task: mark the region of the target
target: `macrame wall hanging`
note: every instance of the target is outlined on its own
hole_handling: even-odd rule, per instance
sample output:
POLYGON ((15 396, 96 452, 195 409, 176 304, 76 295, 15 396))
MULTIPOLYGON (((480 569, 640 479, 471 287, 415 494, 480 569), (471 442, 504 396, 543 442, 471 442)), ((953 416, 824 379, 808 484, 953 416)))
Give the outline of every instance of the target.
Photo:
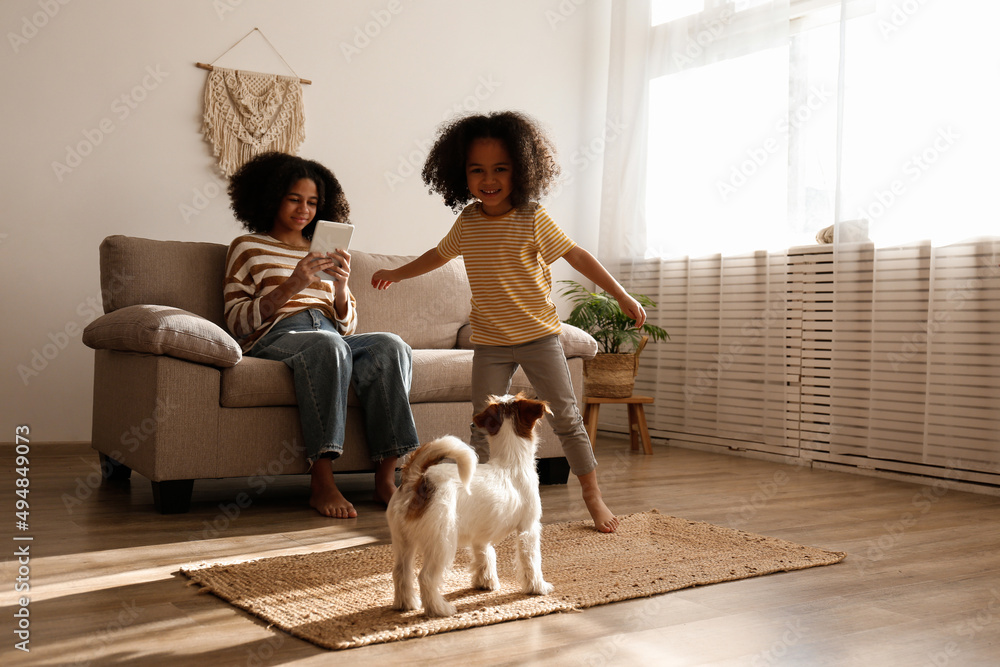
MULTIPOLYGON (((263 152, 274 151, 295 154, 305 137, 302 85, 312 83, 295 75, 288 76, 218 67, 211 64, 196 63, 197 67, 209 70, 206 83, 204 100, 203 135, 212 146, 221 171, 228 177, 252 157, 263 152)), ((226 53, 255 32, 259 33, 290 71, 295 72, 257 27, 226 51, 226 53)))

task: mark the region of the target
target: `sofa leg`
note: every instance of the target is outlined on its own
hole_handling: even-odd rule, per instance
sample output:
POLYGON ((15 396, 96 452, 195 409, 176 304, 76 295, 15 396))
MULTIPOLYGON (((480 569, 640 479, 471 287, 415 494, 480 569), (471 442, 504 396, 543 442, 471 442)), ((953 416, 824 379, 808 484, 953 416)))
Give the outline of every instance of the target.
POLYGON ((537 466, 540 484, 545 485, 566 484, 569 476, 570 468, 568 462, 565 457, 553 457, 551 458, 542 458, 537 461, 537 466))
POLYGON ((124 482, 129 480, 132 472, 131 468, 110 457, 103 453, 99 453, 100 467, 102 474, 103 482, 124 482))
POLYGON ((162 514, 180 514, 189 512, 192 496, 194 480, 190 479, 183 480, 167 480, 159 482, 151 481, 155 508, 162 514))

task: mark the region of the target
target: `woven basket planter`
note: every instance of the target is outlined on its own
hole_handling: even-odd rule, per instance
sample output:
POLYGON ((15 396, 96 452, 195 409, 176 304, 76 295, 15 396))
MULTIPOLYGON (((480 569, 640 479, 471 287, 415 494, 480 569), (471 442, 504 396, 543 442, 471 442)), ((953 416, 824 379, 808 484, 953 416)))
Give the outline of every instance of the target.
POLYGON ((632 396, 635 379, 638 373, 639 357, 648 341, 648 336, 643 336, 638 344, 634 353, 598 353, 592 360, 584 360, 583 372, 584 376, 584 395, 597 398, 627 398, 632 396))
POLYGON ((584 395, 592 397, 609 398, 625 398, 632 396, 637 366, 637 354, 617 354, 599 353, 593 359, 584 361, 584 395))

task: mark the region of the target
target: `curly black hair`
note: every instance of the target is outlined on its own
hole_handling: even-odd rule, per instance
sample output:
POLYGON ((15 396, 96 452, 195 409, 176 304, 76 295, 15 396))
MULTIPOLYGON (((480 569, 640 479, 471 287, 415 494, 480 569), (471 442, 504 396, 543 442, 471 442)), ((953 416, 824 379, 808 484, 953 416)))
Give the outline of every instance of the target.
POLYGON ((228 189, 232 209, 236 217, 248 231, 255 233, 267 233, 272 229, 283 199, 297 181, 304 178, 311 179, 316 185, 319 200, 315 219, 303 230, 303 236, 308 239, 312 238, 317 219, 348 222, 349 206, 339 181, 330 170, 318 162, 279 152, 268 152, 257 155, 241 166, 231 177, 228 189))
POLYGON ((443 124, 424 164, 422 177, 430 192, 442 195, 447 206, 457 213, 474 198, 468 187, 466 165, 469 148, 474 140, 484 138, 498 139, 503 143, 512 160, 512 184, 511 203, 516 208, 541 197, 549 191, 560 173, 554 145, 545 134, 537 121, 523 113, 512 111, 502 111, 461 117, 443 124))

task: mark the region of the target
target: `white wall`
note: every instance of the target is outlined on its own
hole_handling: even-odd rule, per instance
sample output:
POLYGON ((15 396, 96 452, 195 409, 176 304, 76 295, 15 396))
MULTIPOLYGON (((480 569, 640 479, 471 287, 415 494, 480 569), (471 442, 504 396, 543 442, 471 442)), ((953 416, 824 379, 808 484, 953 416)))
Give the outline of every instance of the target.
MULTIPOLYGON (((601 163, 579 151, 603 134, 610 6, 607 0, 369 0, 346 2, 311 0, 5 0, 0 4, 2 107, 4 216, 0 226, 0 274, 3 284, 1 442, 13 442, 16 424, 28 424, 33 443, 90 440, 93 352, 81 343, 80 330, 99 313, 98 244, 108 234, 226 243, 241 231, 230 215, 225 190, 200 127, 205 72, 193 63, 214 61, 257 26, 299 76, 314 82, 304 89, 307 138, 299 153, 330 165, 344 185, 357 229, 354 248, 415 255, 433 244, 448 230, 454 215, 420 183, 421 143, 431 138, 437 125, 456 110, 520 109, 537 117, 552 131, 569 184, 545 203, 559 224, 584 247, 596 252, 601 163), (358 50, 345 55, 344 44, 358 50)), ((288 73, 256 33, 219 61, 219 65, 288 73)), ((556 278, 575 276, 562 262, 554 271, 556 278)))

